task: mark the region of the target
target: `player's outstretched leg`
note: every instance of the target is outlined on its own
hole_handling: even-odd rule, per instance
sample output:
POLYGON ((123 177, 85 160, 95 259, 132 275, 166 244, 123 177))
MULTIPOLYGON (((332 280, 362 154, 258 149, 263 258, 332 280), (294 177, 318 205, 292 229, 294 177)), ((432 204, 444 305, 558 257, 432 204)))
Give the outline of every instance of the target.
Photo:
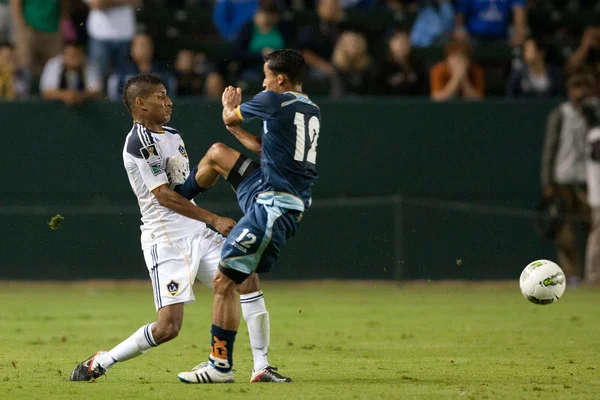
POLYGON ((291 378, 280 375, 275 368, 270 366, 267 358, 270 339, 270 321, 269 314, 266 308, 263 292, 260 290, 258 274, 254 273, 243 283, 238 288, 243 316, 246 322, 247 326, 253 355, 254 365, 250 382, 273 382, 277 383, 292 382, 291 378))
POLYGON ((221 143, 214 143, 206 154, 197 165, 192 168, 188 177, 186 179, 184 167, 180 160, 176 157, 172 157, 167 160, 166 171, 170 184, 170 188, 188 199, 192 199, 196 196, 206 191, 216 184, 220 176, 228 179, 232 169, 240 158, 240 153, 232 149, 221 143))
POLYGON ((138 329, 135 333, 108 352, 100 351, 78 365, 72 372, 70 378, 71 381, 89 381, 105 375, 106 371, 119 362, 127 360, 138 356, 144 353, 151 348, 176 338, 182 326, 184 305, 181 303, 163 307, 158 312, 158 318, 156 322, 145 325, 138 329))

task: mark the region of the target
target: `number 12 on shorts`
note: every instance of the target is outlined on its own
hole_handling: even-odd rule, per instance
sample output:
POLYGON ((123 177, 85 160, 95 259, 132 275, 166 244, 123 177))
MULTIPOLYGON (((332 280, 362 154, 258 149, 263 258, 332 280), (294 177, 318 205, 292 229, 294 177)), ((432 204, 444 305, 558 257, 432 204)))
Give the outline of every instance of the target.
POLYGON ((296 111, 295 116, 294 123, 296 127, 296 144, 294 158, 297 161, 303 162, 305 161, 316 165, 316 150, 320 129, 320 122, 317 116, 313 116, 309 118, 307 123, 305 114, 296 111), (309 145, 306 151, 306 145, 307 141, 309 145))
POLYGON ((243 229, 242 233, 234 240, 242 246, 246 248, 250 248, 251 245, 255 243, 257 239, 255 235, 251 233, 249 233, 249 229, 243 229), (247 240, 242 240, 246 238, 247 236, 247 240))

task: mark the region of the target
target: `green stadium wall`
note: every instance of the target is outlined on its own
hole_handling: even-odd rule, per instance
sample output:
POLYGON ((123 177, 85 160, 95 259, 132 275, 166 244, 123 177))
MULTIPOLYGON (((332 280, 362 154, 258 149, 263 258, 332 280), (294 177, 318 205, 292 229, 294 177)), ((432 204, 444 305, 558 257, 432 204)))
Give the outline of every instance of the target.
MULTIPOLYGON (((323 118, 318 150, 319 179, 314 188, 314 206, 306 214, 298 233, 284 249, 282 257, 268 277, 272 279, 517 279, 521 269, 533 258, 555 258, 553 245, 539 240, 533 228, 533 208, 539 196, 539 162, 546 117, 557 101, 516 101, 492 100, 480 103, 434 104, 427 100, 371 99, 357 101, 320 101, 323 118)), ((4 132, 3 183, 0 190, 0 212, 2 216, 2 239, 0 243, 0 279, 123 279, 148 277, 139 244, 139 211, 122 165, 122 147, 132 121, 121 104, 106 102, 90 103, 77 109, 50 102, 1 103, 0 112, 4 132), (60 229, 51 231, 46 221, 59 212, 65 219, 60 229)), ((241 148, 222 126, 220 104, 199 99, 177 101, 171 125, 181 130, 191 161, 198 161, 211 144, 218 141, 241 148)), ((240 217, 232 190, 222 181, 213 190, 196 198, 199 205, 225 215, 240 217)), ((257 133, 261 126, 254 122, 248 129, 257 133)))

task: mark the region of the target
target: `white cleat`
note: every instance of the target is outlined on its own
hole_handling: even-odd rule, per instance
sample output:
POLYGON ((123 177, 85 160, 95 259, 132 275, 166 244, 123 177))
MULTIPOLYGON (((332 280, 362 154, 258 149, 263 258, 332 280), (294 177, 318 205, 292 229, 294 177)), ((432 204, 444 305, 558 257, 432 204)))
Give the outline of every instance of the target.
POLYGON ((178 374, 178 379, 182 382, 190 384, 201 384, 224 383, 234 383, 234 375, 233 371, 226 372, 224 373, 217 370, 213 365, 208 362, 204 362, 196 366, 189 372, 182 372, 178 374))
POLYGON ((172 156, 167 159, 165 171, 167 175, 169 182, 169 187, 172 191, 177 186, 182 184, 185 182, 188 172, 185 165, 181 161, 178 156, 172 156))

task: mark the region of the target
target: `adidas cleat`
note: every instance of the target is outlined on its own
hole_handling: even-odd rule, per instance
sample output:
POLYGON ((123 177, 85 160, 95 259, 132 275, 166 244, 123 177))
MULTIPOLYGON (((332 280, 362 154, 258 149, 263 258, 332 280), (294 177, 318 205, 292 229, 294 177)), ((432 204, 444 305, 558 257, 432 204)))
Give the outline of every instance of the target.
POLYGON ((277 372, 277 368, 268 366, 258 371, 253 373, 250 381, 251 383, 260 382, 266 382, 281 383, 292 382, 292 378, 282 376, 277 372))
POLYGON ((234 383, 234 375, 233 371, 226 372, 224 373, 217 370, 213 365, 208 362, 204 362, 195 367, 189 372, 182 372, 178 374, 178 379, 182 382, 190 384, 201 384, 224 383, 234 383))
POLYGON ((97 361, 98 356, 105 353, 104 351, 99 351, 89 358, 76 366, 76 367, 72 372, 70 377, 70 381, 90 381, 98 378, 103 375, 105 375, 106 371, 97 361))

